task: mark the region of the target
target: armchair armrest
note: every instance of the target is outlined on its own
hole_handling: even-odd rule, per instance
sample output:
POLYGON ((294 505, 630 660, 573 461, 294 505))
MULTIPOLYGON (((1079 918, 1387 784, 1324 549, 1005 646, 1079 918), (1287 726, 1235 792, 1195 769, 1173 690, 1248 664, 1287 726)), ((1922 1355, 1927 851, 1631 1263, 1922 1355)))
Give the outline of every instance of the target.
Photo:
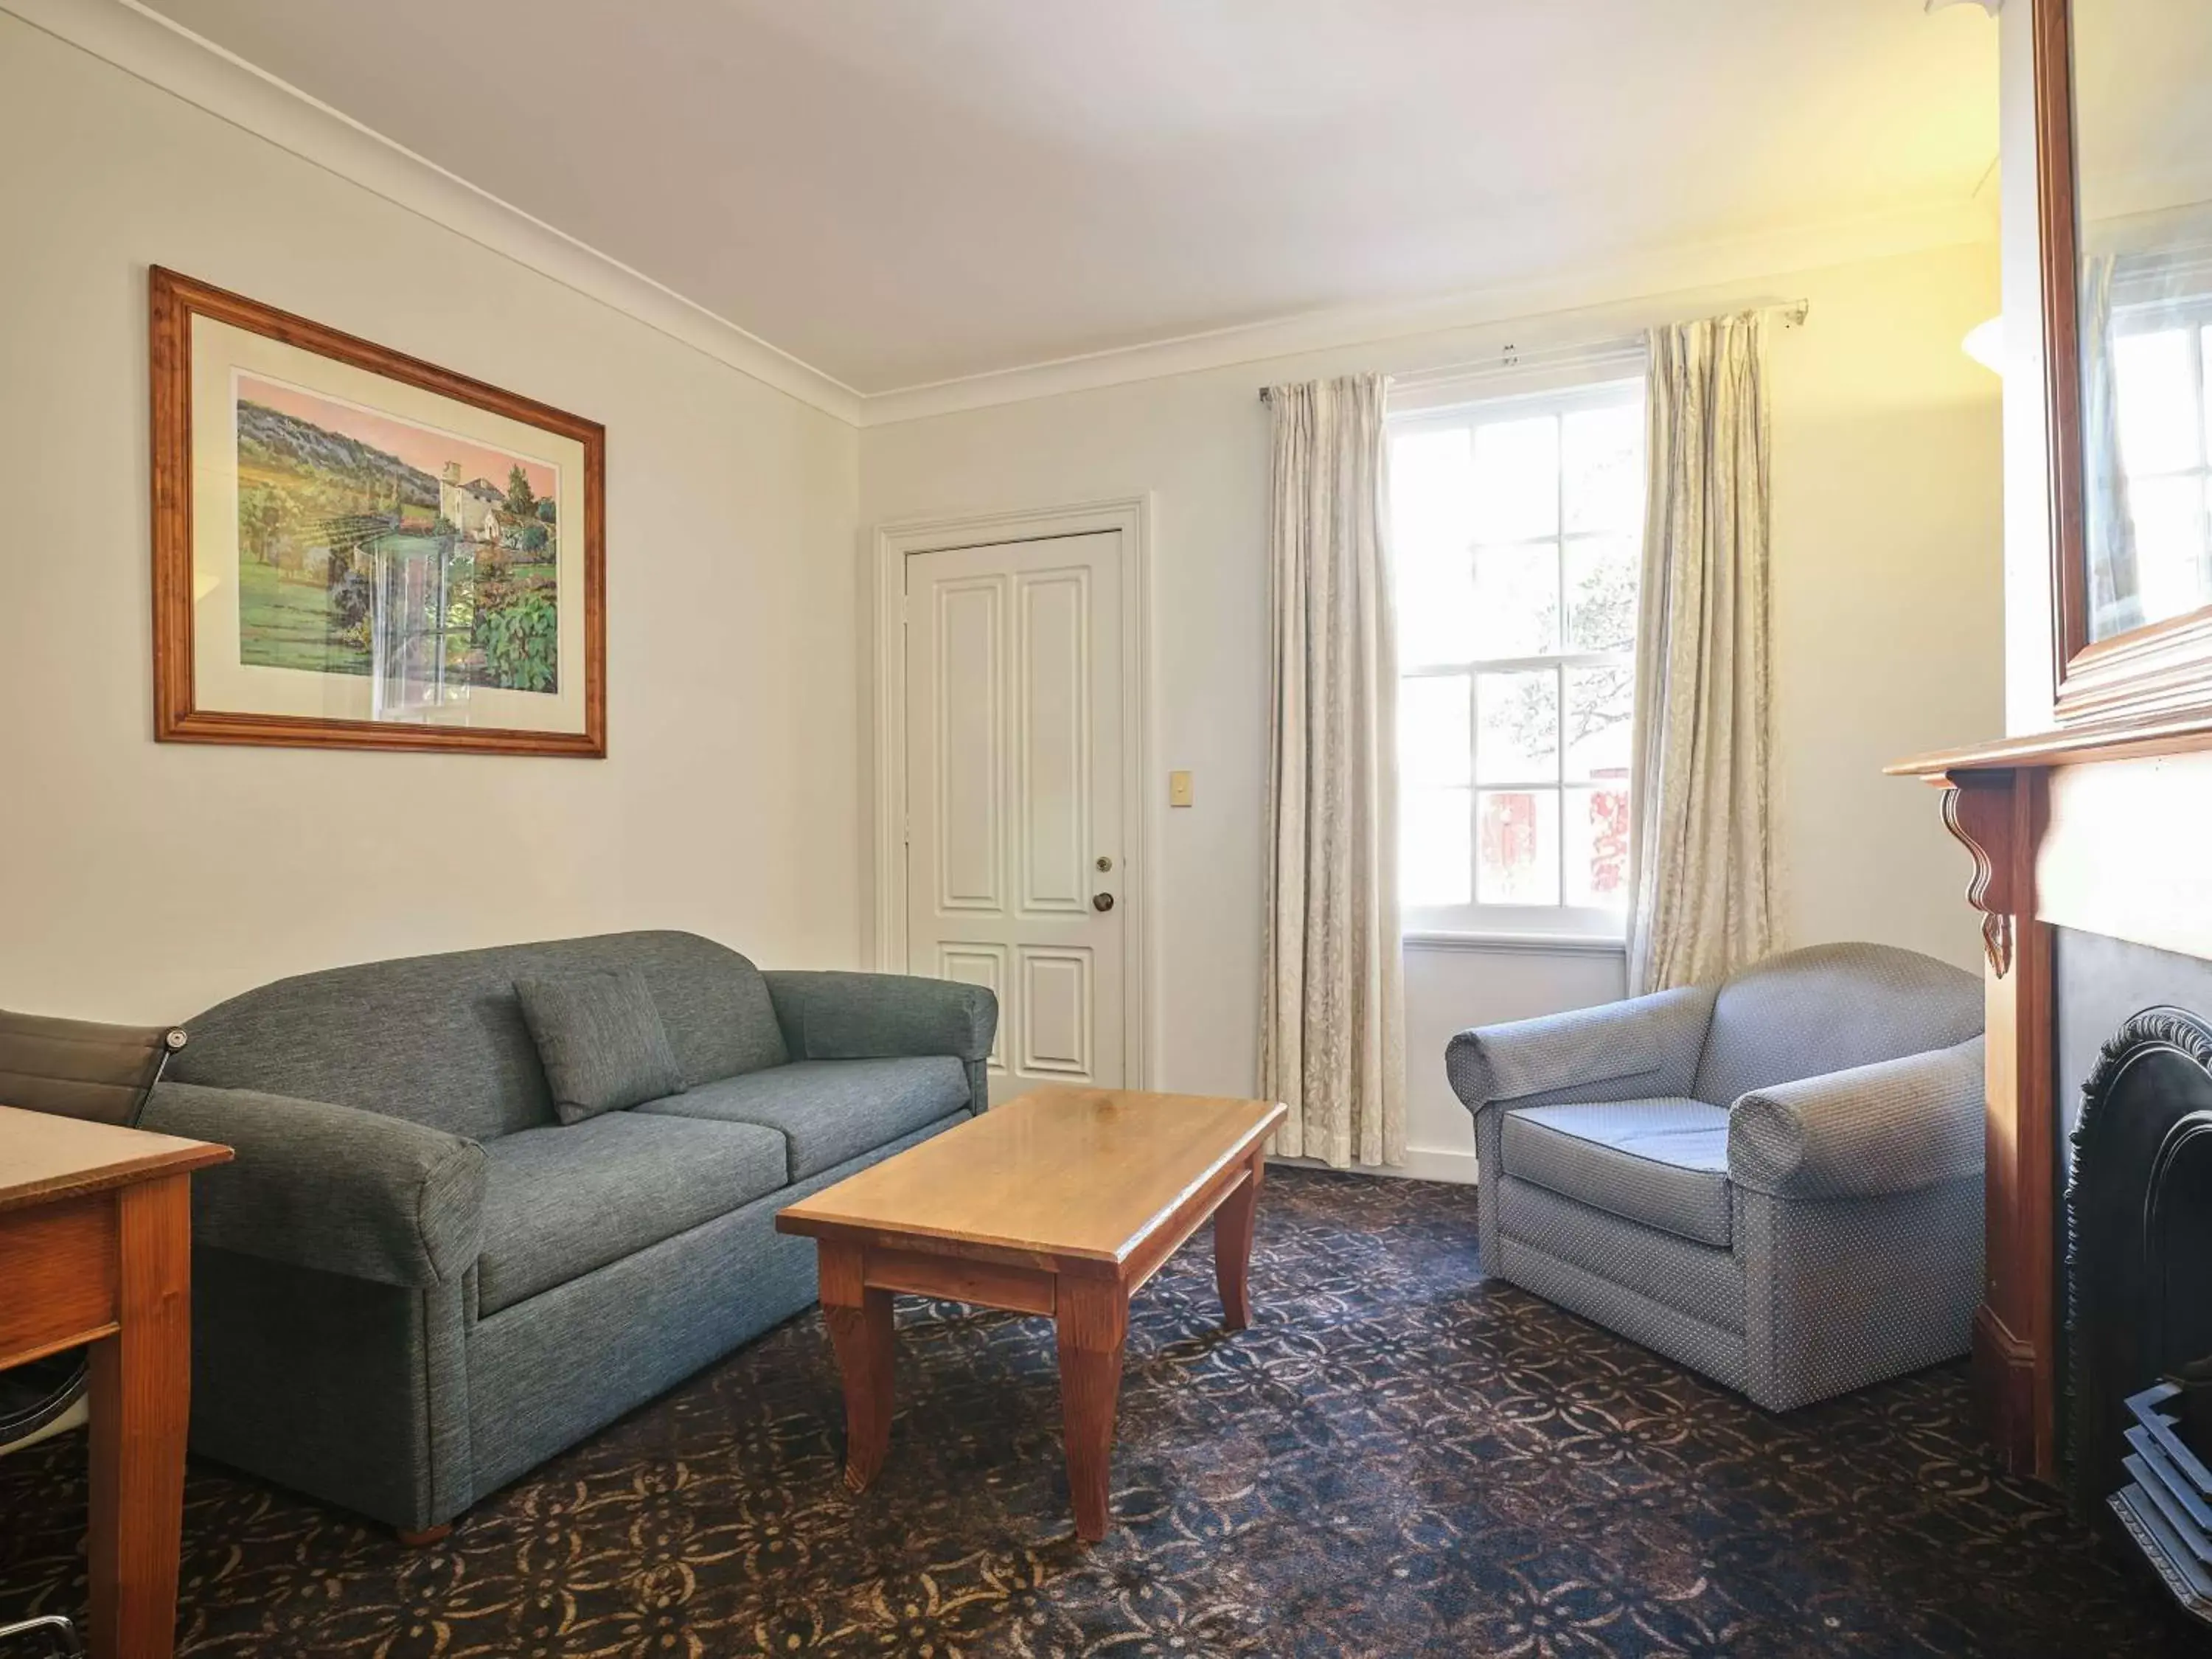
POLYGON ((192 1194, 196 1241, 202 1243, 357 1279, 423 1289, 465 1273, 481 1250, 485 1174, 483 1149, 472 1141, 397 1118, 349 1107, 251 1091, 171 1083, 155 1088, 141 1121, 148 1129, 228 1143, 236 1150, 234 1162, 196 1177, 192 1194))
POLYGON ((1984 1158, 1983 1038, 1977 1036, 1952 1048, 1927 1052, 1746 1092, 1730 1109, 1729 1158, 1731 1180, 1747 1189, 1789 1197, 1833 1198, 1899 1194, 1981 1173, 1984 1158))
POLYGON ((856 972, 770 971, 764 975, 786 1042, 795 1059, 824 1060, 951 1055, 972 1065, 984 1061, 990 1053, 998 1017, 996 997, 988 988, 953 981, 899 975, 856 972))
POLYGON ((1455 1091, 1472 1112, 1492 1104, 1687 1094, 1698 1062, 1717 991, 1713 987, 1683 987, 1629 1000, 1462 1031, 1448 1046, 1445 1069, 1455 1091))

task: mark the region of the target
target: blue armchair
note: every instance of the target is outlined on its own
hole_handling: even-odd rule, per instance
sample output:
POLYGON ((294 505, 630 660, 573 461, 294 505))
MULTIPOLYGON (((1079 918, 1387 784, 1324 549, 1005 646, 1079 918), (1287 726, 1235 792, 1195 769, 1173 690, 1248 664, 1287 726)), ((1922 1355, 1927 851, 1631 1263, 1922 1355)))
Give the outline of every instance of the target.
POLYGON ((1684 988, 1608 1006, 1462 1032, 1448 1045, 1447 1074, 1473 1115, 1479 1160, 1479 1234, 1483 1269, 1612 1328, 1780 1412, 1965 1353, 1981 1289, 1983 1258, 1983 994, 1972 975, 1907 950, 1850 943, 1777 955, 1719 985, 1684 988))

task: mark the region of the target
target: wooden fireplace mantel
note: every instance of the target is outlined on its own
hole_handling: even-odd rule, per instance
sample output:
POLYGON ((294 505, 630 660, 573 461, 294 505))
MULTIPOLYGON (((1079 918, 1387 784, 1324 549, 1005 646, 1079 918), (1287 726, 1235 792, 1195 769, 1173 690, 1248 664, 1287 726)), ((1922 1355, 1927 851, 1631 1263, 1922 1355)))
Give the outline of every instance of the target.
POLYGON ((2047 821, 2047 772, 2039 767, 1923 769, 1911 763, 1896 769, 1943 787, 1943 820, 1974 860, 1966 901, 1981 914, 1985 960, 1985 1291, 1972 1328, 1972 1383, 1979 1413, 2002 1462, 2012 1471, 2051 1480, 2057 1474, 2057 1320, 2055 1265, 2057 1122, 2054 1111, 2051 927, 2036 919, 2035 854, 2047 821))
POLYGON ((2060 1217, 2053 933, 2069 927, 2212 958, 2212 862, 2202 857, 2202 827, 2212 811, 2212 718, 2190 719, 2085 724, 1900 762, 1886 769, 1942 788, 1943 822, 1973 860, 1965 896, 1982 917, 1986 1008, 1985 1285, 1972 1336, 1976 1400, 1999 1456, 2013 1472, 2057 1479, 2060 1319, 2057 1243, 2060 1217))
POLYGON ((1945 826, 1972 855, 1975 868, 1966 895, 1970 905, 1983 915, 1982 933, 1989 970, 1995 978, 2003 980, 2013 966, 2015 918, 2021 908, 2019 842, 2021 827, 2017 822, 2016 774, 2010 771, 1962 772, 1938 774, 1930 780, 1944 787, 1942 813, 1945 826))
POLYGON ((1888 775, 1922 777, 1936 783, 1962 774, 2052 768, 2100 762, 2161 757, 2212 750, 2212 716, 2201 713, 2185 715, 2160 715, 2078 722, 2057 729, 1996 739, 1961 749, 1931 753, 1897 762, 1884 769, 1888 775))

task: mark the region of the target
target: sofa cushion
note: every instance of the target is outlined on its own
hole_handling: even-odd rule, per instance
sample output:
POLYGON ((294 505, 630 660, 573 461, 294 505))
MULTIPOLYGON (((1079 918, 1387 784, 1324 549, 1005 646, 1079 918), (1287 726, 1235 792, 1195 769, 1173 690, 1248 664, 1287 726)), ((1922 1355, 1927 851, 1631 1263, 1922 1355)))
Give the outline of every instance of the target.
POLYGON ((688 1230, 782 1187, 788 1178, 782 1139, 772 1130, 747 1124, 613 1112, 578 1123, 523 1131, 486 1144, 483 1248, 479 1261, 479 1310, 487 1316, 688 1230))
POLYGON ((791 1180, 799 1181, 905 1135, 971 1103, 965 1069, 957 1058, 936 1057, 797 1062, 695 1087, 684 1094, 637 1108, 638 1115, 703 1119, 734 1124, 763 1125, 778 1131, 787 1139, 791 1180))
POLYGON ((643 977, 635 969, 623 971, 517 980, 514 988, 547 1079, 556 1113, 563 1124, 575 1124, 594 1115, 680 1092, 685 1085, 665 1030, 643 977))
POLYGON ((1725 1249, 1731 1243, 1730 1194, 1727 1158, 1729 1114, 1724 1109, 1691 1098, 1669 1097, 1629 1102, 1547 1106, 1511 1109, 1503 1118, 1502 1171, 1584 1204, 1694 1241, 1725 1249))
POLYGON ((788 1055, 764 978, 746 957, 702 937, 675 932, 641 932, 471 951, 338 968, 273 982, 233 999, 190 1021, 191 1044, 175 1055, 167 1074, 173 1081, 250 1090, 369 1109, 479 1140, 556 1121, 540 1064, 513 987, 518 979, 634 969, 642 974, 689 1084, 783 1063, 788 1055))

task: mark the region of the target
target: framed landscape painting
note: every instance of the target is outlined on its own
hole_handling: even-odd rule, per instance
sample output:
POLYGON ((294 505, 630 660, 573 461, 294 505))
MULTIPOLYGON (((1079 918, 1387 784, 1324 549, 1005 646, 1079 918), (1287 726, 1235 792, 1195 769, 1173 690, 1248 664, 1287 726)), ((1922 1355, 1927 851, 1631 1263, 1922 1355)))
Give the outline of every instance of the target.
POLYGON ((155 737, 185 741, 604 757, 604 428, 586 420, 155 266, 150 273, 155 737))

